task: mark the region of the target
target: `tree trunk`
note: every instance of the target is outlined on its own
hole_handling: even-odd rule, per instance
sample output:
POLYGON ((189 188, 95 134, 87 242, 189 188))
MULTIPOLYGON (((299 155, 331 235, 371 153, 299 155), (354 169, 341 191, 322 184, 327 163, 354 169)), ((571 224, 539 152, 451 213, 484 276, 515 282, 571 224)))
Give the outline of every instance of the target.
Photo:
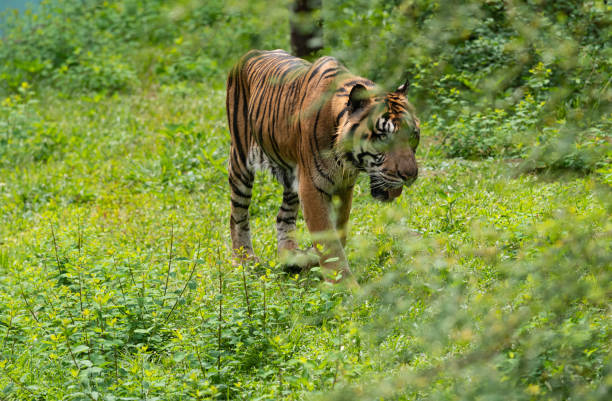
POLYGON ((290 21, 292 51, 296 56, 306 58, 314 56, 316 52, 322 49, 323 45, 323 32, 321 14, 322 0, 293 0, 292 13, 290 21))

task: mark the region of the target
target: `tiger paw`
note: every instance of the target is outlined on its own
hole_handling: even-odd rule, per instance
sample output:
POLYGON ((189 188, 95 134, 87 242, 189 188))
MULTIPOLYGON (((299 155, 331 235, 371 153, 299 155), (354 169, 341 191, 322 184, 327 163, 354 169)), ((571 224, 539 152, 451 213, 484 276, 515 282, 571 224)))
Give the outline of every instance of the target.
POLYGON ((313 248, 310 248, 306 250, 295 249, 289 250, 282 250, 279 255, 280 263, 283 271, 289 274, 298 274, 309 270, 314 267, 319 265, 319 256, 313 248))
POLYGON ((328 269, 324 269, 322 272, 323 281, 328 284, 336 288, 340 287, 355 293, 361 288, 355 277, 353 275, 349 270, 340 271, 328 269))

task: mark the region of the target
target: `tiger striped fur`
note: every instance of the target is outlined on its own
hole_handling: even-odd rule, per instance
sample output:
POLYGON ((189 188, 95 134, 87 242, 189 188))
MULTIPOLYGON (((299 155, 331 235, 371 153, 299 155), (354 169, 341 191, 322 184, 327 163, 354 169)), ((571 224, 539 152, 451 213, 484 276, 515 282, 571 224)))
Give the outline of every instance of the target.
POLYGON ((400 195, 403 187, 411 184, 417 178, 418 170, 415 154, 419 139, 419 121, 406 97, 407 83, 390 93, 383 93, 372 81, 352 74, 333 57, 323 57, 312 63, 292 56, 282 50, 266 51, 253 50, 244 55, 228 76, 226 104, 231 140, 228 168, 231 193, 231 214, 230 223, 232 246, 237 260, 254 257, 249 224, 249 211, 255 170, 269 169, 284 188, 282 202, 276 219, 278 252, 299 253, 292 233, 295 229, 298 210, 301 202, 305 222, 313 237, 323 271, 342 273, 340 277, 352 276, 343 249, 346 239, 354 183, 359 173, 366 172, 370 177, 372 197, 387 202, 400 195), (333 207, 332 198, 337 198, 337 208, 333 207))

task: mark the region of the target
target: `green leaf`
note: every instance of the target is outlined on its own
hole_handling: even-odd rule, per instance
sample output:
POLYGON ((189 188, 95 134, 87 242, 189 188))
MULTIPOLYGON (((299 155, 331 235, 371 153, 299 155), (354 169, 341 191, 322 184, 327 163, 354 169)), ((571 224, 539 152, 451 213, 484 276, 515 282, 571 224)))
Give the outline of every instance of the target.
POLYGON ((74 354, 78 354, 83 352, 87 352, 89 349, 90 348, 86 345, 82 344, 83 345, 79 345, 72 349, 74 354))
POLYGON ((181 362, 187 355, 187 353, 183 352, 175 352, 173 356, 173 360, 178 363, 179 362, 181 362))

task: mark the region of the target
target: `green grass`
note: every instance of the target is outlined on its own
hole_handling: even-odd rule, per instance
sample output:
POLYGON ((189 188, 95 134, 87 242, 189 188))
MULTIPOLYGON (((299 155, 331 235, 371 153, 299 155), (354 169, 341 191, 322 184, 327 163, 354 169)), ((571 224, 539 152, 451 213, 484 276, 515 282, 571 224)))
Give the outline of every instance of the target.
MULTIPOLYGON (((471 399, 510 393, 509 399, 605 399, 610 384, 610 334, 609 317, 611 248, 610 188, 596 176, 549 177, 518 174, 516 161, 445 159, 427 130, 419 152, 421 178, 393 204, 380 204, 370 198, 366 178, 356 188, 348 250, 349 261, 363 288, 355 295, 318 283, 315 276, 287 277, 277 270, 274 219, 282 192, 268 175, 258 175, 252 209, 254 246, 262 261, 261 266, 232 267, 229 246, 229 196, 225 163, 229 142, 221 81, 199 84, 158 86, 131 94, 66 96, 54 89, 10 98, 0 109, 7 128, 0 168, 0 386, 3 399, 301 399, 308 397, 347 399, 471 399)), ((302 243, 309 241, 302 223, 299 227, 302 243)))
MULTIPOLYGON (((288 277, 277 267, 274 221, 281 199, 280 187, 267 174, 258 174, 251 211, 255 250, 263 261, 258 265, 232 267, 229 245, 229 200, 226 165, 229 141, 225 112, 224 76, 247 49, 289 48, 289 1, 272 7, 266 2, 194 0, 50 0, 33 12, 4 15, 6 30, 0 46, 0 400, 6 400, 451 400, 610 400, 611 387, 612 211, 610 48, 610 6, 600 2, 548 2, 468 1, 461 5, 425 1, 323 2, 325 53, 339 58, 350 70, 391 88, 411 76, 411 96, 423 124, 419 180, 396 201, 385 205, 371 199, 366 177, 357 183, 347 254, 362 290, 352 294, 318 281, 316 274, 288 277)), ((310 239, 301 220, 298 225, 299 241, 306 246, 310 239)))

